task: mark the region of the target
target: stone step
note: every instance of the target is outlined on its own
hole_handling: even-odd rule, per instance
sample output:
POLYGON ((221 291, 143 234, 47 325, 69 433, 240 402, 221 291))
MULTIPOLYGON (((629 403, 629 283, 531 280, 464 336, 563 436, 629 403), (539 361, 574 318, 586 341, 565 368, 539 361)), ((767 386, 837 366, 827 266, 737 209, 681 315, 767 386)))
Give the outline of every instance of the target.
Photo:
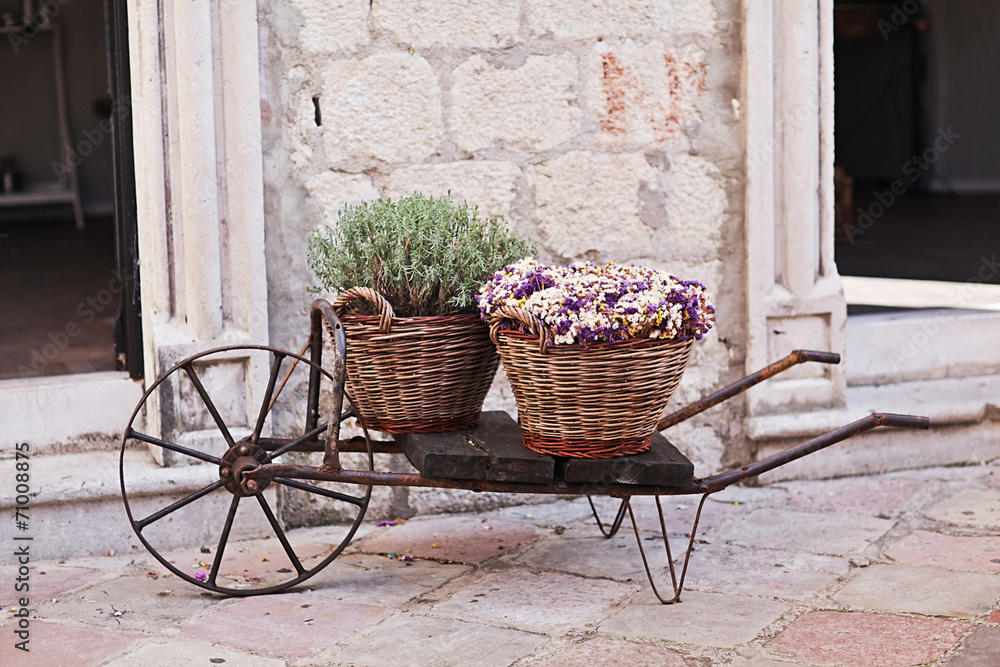
MULTIPOLYGON (((30 457, 29 502, 25 511, 27 528, 19 530, 14 517, 18 506, 15 484, 5 484, 0 491, 0 512, 11 520, 3 522, 6 544, 13 544, 12 537, 29 537, 33 558, 46 559, 113 554, 144 553, 145 549, 131 528, 122 498, 119 474, 119 453, 94 451, 80 453, 30 457)), ((130 503, 136 518, 142 518, 219 479, 216 466, 198 465, 162 468, 155 464, 147 452, 139 450, 126 453, 124 461, 130 503)), ((233 497, 219 489, 155 524, 156 549, 171 550, 212 541, 219 532, 233 497)), ((240 521, 238 533, 247 537, 264 534, 268 528, 261 517, 250 515, 246 523, 240 521)), ((11 564, 14 558, 12 550, 6 550, 0 557, 0 564, 11 564)), ((274 507, 274 491, 265 491, 274 507)))
POLYGON ((848 386, 845 408, 759 417, 749 420, 747 435, 757 443, 758 460, 792 445, 843 426, 874 412, 923 415, 931 418, 931 429, 927 431, 877 428, 782 467, 762 477, 762 481, 843 476, 932 466, 973 464, 1000 458, 1000 376, 978 376, 877 385, 848 386))

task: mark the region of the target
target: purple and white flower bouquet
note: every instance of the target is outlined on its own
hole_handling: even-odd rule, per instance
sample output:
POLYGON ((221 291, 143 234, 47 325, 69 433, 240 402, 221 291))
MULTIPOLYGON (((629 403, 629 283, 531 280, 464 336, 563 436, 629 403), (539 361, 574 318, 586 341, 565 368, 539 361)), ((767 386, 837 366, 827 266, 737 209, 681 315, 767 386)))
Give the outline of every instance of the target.
MULTIPOLYGON (((496 309, 502 306, 512 306, 529 312, 548 326, 552 334, 552 343, 559 345, 576 344, 584 349, 603 343, 639 339, 682 340, 699 339, 714 326, 714 309, 703 283, 681 279, 653 269, 632 265, 622 266, 611 263, 601 266, 588 262, 579 262, 564 266, 548 266, 531 259, 523 259, 493 274, 478 295, 481 317, 487 322, 496 309)), ((523 330, 520 324, 507 321, 500 329, 523 330)))

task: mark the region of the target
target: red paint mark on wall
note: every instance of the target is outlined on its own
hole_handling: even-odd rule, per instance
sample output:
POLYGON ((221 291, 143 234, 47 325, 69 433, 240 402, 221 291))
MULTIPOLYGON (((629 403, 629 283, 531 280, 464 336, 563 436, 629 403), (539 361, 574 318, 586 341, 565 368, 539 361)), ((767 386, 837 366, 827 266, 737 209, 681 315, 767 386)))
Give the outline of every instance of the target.
POLYGON ((624 134, 627 130, 626 101, 626 89, 629 82, 624 68, 613 53, 609 52, 602 55, 603 83, 606 105, 606 118, 602 123, 602 130, 614 134, 624 134))
POLYGON ((602 83, 605 99, 605 118, 601 123, 601 129, 608 134, 623 136, 629 131, 629 111, 632 110, 632 122, 642 119, 649 124, 657 141, 665 141, 679 134, 682 127, 682 116, 693 113, 687 101, 706 90, 707 72, 705 65, 684 60, 679 61, 667 48, 663 50, 668 101, 646 96, 645 85, 641 77, 636 77, 621 61, 617 55, 609 51, 601 56, 602 70, 602 83))

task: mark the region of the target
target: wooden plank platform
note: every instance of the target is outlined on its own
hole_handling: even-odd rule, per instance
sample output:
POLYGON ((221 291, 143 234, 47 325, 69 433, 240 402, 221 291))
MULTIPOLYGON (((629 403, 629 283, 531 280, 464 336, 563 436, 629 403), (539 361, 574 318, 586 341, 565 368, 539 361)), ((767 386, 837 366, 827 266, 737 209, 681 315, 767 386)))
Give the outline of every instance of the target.
POLYGON ((606 459, 556 458, 557 474, 567 483, 624 484, 632 484, 662 486, 678 486, 690 482, 693 477, 694 465, 682 454, 660 433, 654 433, 650 449, 638 455, 617 457, 606 459))
POLYGON ((555 472, 554 458, 524 448, 519 425, 504 411, 482 412, 479 424, 471 429, 435 434, 410 434, 398 439, 401 449, 415 468, 427 477, 539 483, 553 482, 555 472))
POLYGON ((533 483, 546 483, 558 480, 574 483, 594 483, 598 494, 600 486, 612 484, 631 484, 674 486, 685 484, 693 478, 693 464, 659 433, 654 434, 651 449, 639 455, 606 459, 588 459, 553 457, 534 452, 524 447, 519 425, 506 412, 484 412, 476 428, 437 434, 410 434, 396 437, 400 447, 415 468, 428 477, 533 483))

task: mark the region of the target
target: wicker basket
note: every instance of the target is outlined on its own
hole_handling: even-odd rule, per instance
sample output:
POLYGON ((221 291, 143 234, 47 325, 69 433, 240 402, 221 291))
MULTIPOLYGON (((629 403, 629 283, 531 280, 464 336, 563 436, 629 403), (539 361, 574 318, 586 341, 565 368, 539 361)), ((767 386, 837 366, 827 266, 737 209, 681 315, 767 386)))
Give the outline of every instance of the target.
POLYGON ((344 326, 348 348, 346 360, 347 391, 367 427, 391 433, 439 432, 472 427, 478 422, 483 402, 498 368, 499 360, 487 327, 476 315, 458 315, 396 318, 390 304, 375 290, 368 288, 352 288, 341 294, 333 304, 344 326), (372 302, 379 310, 378 317, 345 313, 349 304, 359 298, 372 302))
POLYGON ((525 445, 534 451, 557 456, 589 458, 604 458, 641 453, 649 448, 656 425, 682 376, 690 355, 693 341, 666 341, 654 339, 638 339, 598 345, 585 350, 575 346, 549 345, 551 333, 546 325, 531 314, 519 308, 503 307, 496 311, 491 320, 490 335, 497 346, 506 372, 512 386, 525 445), (506 319, 526 326, 532 334, 502 330, 501 325, 506 319))

